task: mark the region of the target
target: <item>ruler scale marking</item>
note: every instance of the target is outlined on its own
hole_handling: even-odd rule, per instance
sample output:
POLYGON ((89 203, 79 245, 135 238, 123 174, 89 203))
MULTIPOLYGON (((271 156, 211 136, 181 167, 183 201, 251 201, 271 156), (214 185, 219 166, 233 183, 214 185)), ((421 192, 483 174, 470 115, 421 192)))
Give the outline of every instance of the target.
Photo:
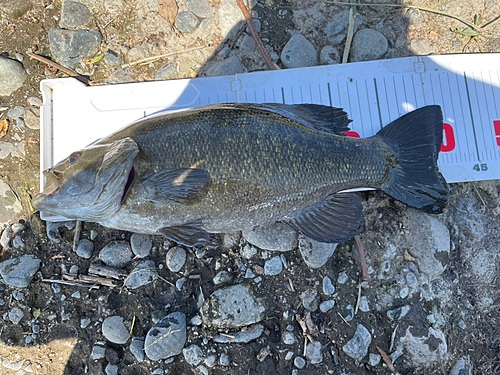
POLYGON ((380 104, 379 93, 377 85, 377 81, 375 77, 374 80, 374 84, 375 88, 376 100, 378 112, 379 121, 380 129, 382 129, 383 125, 381 111, 380 104))

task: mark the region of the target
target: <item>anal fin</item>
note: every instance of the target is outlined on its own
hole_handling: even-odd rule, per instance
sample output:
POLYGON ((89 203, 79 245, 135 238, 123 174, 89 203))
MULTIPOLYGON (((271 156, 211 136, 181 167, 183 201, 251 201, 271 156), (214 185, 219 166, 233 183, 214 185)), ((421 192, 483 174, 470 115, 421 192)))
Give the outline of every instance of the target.
POLYGON ((354 194, 344 193, 337 193, 330 196, 325 200, 295 214, 293 218, 285 222, 308 237, 321 242, 335 243, 342 242, 351 238, 358 234, 357 230, 363 219, 363 215, 361 202, 358 196, 354 194))
POLYGON ((179 244, 181 244, 189 247, 210 245, 211 243, 210 238, 210 234, 204 230, 200 228, 194 224, 185 224, 185 225, 166 227, 159 230, 161 234, 179 244))

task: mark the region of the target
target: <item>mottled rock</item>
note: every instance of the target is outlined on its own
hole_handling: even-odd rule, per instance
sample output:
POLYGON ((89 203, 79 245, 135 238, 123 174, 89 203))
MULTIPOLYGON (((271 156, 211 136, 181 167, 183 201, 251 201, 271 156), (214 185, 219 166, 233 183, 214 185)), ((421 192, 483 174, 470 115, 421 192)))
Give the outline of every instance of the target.
POLYGON ((404 336, 400 338, 399 342, 405 349, 406 357, 413 366, 430 366, 437 363, 441 363, 447 359, 447 349, 446 338, 442 332, 431 327, 427 328, 418 328, 410 326, 407 329, 404 336))
POLYGON ((199 26, 200 22, 200 21, 196 15, 189 11, 185 11, 183 12, 179 12, 175 20, 175 24, 179 30, 183 33, 188 33, 192 32, 199 26))
POLYGON ((0 96, 8 96, 18 89, 22 86, 27 76, 27 74, 22 64, 18 61, 2 56, 0 56, 0 96))
POLYGON ((118 344, 125 344, 128 340, 130 338, 130 334, 124 324, 122 317, 118 316, 107 317, 103 322, 102 327, 102 332, 105 338, 111 342, 118 344))
POLYGON ((130 239, 131 248, 133 253, 140 258, 144 258, 148 256, 152 248, 152 243, 149 235, 143 234, 133 233, 130 239))
POLYGON ((179 272, 184 265, 186 260, 187 254, 185 249, 179 246, 176 246, 169 250, 166 256, 166 264, 169 270, 173 272, 179 272))
POLYGON ((320 54, 320 63, 324 65, 329 65, 336 64, 340 63, 340 55, 338 51, 335 47, 330 45, 326 45, 321 49, 320 54))
POLYGON ((333 254, 338 244, 334 243, 325 243, 314 240, 304 236, 300 236, 299 243, 299 250, 301 254, 303 259, 308 267, 314 268, 318 268, 323 266, 330 258, 333 254))
POLYGON ((455 363, 450 372, 449 375, 472 375, 472 369, 470 363, 470 359, 463 357, 462 357, 455 363))
POLYGON ((98 51, 102 38, 101 33, 97 30, 69 30, 54 28, 49 29, 49 40, 51 53, 57 61, 68 67, 73 68, 78 64, 93 56, 98 51))
POLYGON ((0 10, 9 17, 16 19, 22 16, 28 12, 31 8, 31 3, 26 0, 3 0, 0 4, 0 10))
POLYGON ((206 71, 204 75, 208 77, 223 76, 233 75, 246 72, 246 69, 237 57, 231 54, 228 58, 216 63, 212 64, 206 71))
POLYGON ((214 13, 214 9, 212 5, 209 1, 205 0, 186 0, 185 3, 188 9, 197 16, 201 18, 208 18, 214 13))
POLYGON ((312 364, 318 364, 322 362, 321 343, 317 341, 312 342, 307 345, 306 353, 306 357, 308 361, 312 364))
POLYGON ((154 261, 150 260, 147 260, 140 263, 135 267, 127 278, 125 284, 128 287, 135 289, 153 282, 158 278, 158 273, 156 269, 154 261))
POLYGON ((99 253, 99 259, 107 265, 110 266, 120 268, 124 266, 131 261, 132 257, 132 253, 131 248, 129 243, 124 241, 112 241, 102 249, 99 253))
POLYGON ((121 65, 123 61, 119 53, 113 50, 109 49, 105 52, 104 57, 105 58, 103 58, 106 63, 112 66, 119 66, 121 65))
POLYGON ((265 262, 264 269, 264 274, 267 275, 271 276, 280 274, 283 269, 283 264, 281 260, 280 256, 276 256, 265 262))
POLYGON ((178 71, 177 63, 175 62, 169 62, 159 68, 155 76, 155 80, 167 80, 176 78, 178 71))
POLYGON ((42 261, 31 254, 27 254, 17 258, 10 259, 0 263, 0 273, 3 278, 3 281, 11 286, 20 288, 27 287, 31 281, 34 275, 37 271, 42 261))
POLYGON ((427 55, 431 53, 432 51, 430 47, 430 45, 429 40, 425 39, 412 39, 410 43, 409 50, 415 54, 416 55, 427 55))
POLYGON ((258 322, 262 320, 264 315, 265 309, 261 301, 254 296, 250 286, 245 284, 238 284, 215 291, 204 303, 202 311, 202 318, 205 325, 211 326, 217 328, 235 328, 250 325, 258 322))
POLYGON ((373 60, 380 59, 387 53, 388 47, 388 42, 384 35, 375 30, 369 29, 364 29, 357 32, 354 36, 352 43, 352 47, 350 61, 355 62, 373 60))
POLYGON ((182 349, 185 361, 189 364, 195 366, 201 363, 201 362, 203 358, 203 352, 201 348, 197 345, 194 345, 194 344, 182 349))
POLYGON ((38 107, 30 106, 25 109, 24 118, 25 123, 28 128, 35 130, 40 129, 40 110, 38 107))
POLYGON ((8 316, 9 320, 15 325, 19 324, 20 320, 23 318, 24 314, 24 313, 20 308, 16 307, 14 307, 9 311, 8 316))
POLYGON ((316 290, 312 289, 308 289, 300 294, 299 296, 305 309, 306 309, 313 312, 317 310, 318 306, 317 294, 316 290))
POLYGON ((284 47, 281 54, 281 60, 285 68, 295 68, 315 66, 317 62, 317 53, 314 47, 303 35, 299 34, 294 34, 290 39, 284 47))
POLYGON ((381 360, 381 356, 378 354, 370 353, 369 356, 369 365, 373 367, 377 366, 380 362, 381 360))
POLYGON ((371 335, 369 331, 362 325, 358 324, 356 331, 352 339, 343 346, 343 351, 350 357, 359 361, 360 361, 367 355, 369 346, 371 342, 371 335))
POLYGON ((69 0, 64 2, 61 8, 61 19, 59 24, 61 28, 70 28, 87 25, 90 20, 91 14, 89 9, 83 4, 79 2, 69 0))
POLYGON ((92 242, 86 239, 82 239, 79 243, 76 251, 77 255, 83 258, 88 259, 91 257, 94 249, 94 246, 92 242))
POLYGON ((264 250, 277 251, 289 251, 296 247, 298 238, 298 233, 291 227, 283 223, 277 223, 263 227, 259 227, 252 229, 243 231, 242 234, 245 239, 251 244, 264 250))
POLYGON ((262 334, 264 327, 260 324, 255 324, 241 331, 237 332, 230 332, 227 334, 222 335, 218 334, 214 336, 213 340, 218 343, 247 343, 260 337, 262 334))
POLYGON ((166 316, 148 331, 144 344, 146 356, 151 360, 156 361, 161 359, 165 359, 180 354, 186 341, 186 317, 184 313, 179 312, 175 312, 166 316))

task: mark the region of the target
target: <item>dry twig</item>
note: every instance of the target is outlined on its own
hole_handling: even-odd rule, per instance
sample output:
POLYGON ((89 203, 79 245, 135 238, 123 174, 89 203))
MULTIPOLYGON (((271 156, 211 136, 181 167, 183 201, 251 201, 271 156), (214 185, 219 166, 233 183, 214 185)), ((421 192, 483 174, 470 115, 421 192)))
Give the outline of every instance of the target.
POLYGON ((387 354, 381 348, 377 347, 377 349, 382 357, 382 358, 388 367, 391 372, 396 372, 395 368, 391 360, 387 354))
POLYGON ((355 237, 356 245, 357 243, 359 253, 362 270, 363 277, 362 281, 369 281, 370 279, 368 274, 367 263, 366 265, 365 251, 364 246, 359 236, 357 234, 355 237))
POLYGON ((91 81, 87 78, 51 60, 41 56, 34 54, 30 52, 27 52, 27 55, 32 58, 48 65, 49 66, 55 67, 64 73, 68 75, 77 79, 83 83, 87 85, 92 85, 91 81))
POLYGON ((73 245, 73 251, 76 253, 79 242, 80 235, 82 227, 82 222, 79 220, 76 221, 75 229, 73 245))
POLYGON ((268 66, 270 70, 276 70, 276 67, 267 53, 263 44, 254 26, 250 15, 247 9, 242 0, 237 0, 237 3, 241 10, 245 18, 247 25, 251 32, 252 36, 256 43, 268 66))

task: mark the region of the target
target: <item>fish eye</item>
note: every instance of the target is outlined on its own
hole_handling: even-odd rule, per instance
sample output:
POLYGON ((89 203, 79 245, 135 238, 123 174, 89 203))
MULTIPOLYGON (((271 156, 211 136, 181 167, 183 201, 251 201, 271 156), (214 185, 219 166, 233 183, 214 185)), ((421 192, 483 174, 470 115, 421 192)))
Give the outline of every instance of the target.
POLYGON ((68 159, 69 163, 73 163, 75 162, 79 159, 80 155, 76 153, 74 154, 70 155, 68 159))

